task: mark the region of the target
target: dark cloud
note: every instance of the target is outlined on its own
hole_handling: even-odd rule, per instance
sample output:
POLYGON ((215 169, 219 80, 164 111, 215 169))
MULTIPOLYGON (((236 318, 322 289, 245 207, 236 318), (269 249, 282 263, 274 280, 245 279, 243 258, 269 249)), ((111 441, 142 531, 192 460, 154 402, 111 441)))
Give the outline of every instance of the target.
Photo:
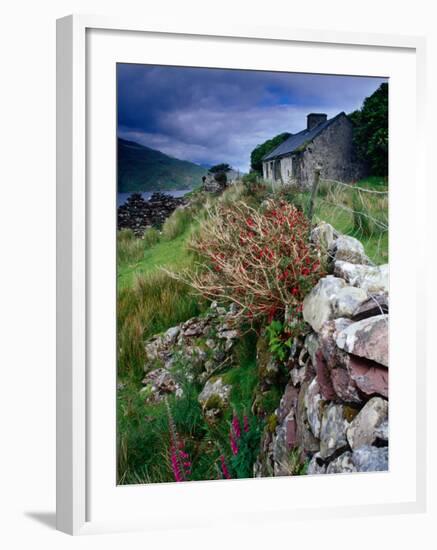
POLYGON ((332 76, 233 70, 118 64, 117 70, 118 92, 118 132, 121 137, 134 140, 179 158, 207 164, 226 162, 241 170, 248 170, 250 151, 258 144, 283 131, 297 132, 304 127, 307 112, 322 111, 332 117, 341 111, 349 112, 361 106, 364 98, 371 94, 385 79, 366 77, 332 76))

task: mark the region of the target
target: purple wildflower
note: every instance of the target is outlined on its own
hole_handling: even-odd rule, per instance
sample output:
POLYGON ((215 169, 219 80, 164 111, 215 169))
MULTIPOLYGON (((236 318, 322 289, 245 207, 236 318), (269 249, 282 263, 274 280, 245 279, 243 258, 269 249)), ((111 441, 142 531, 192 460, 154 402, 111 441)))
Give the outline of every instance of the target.
POLYGON ((221 468, 223 475, 225 479, 231 479, 226 463, 224 455, 221 455, 220 458, 221 464, 221 468))

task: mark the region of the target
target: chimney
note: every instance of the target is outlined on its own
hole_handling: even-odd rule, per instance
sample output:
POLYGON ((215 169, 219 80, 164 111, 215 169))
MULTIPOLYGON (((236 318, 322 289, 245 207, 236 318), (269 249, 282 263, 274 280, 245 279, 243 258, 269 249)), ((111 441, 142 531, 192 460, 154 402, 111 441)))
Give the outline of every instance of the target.
POLYGON ((321 113, 311 113, 307 115, 307 130, 309 131, 321 123, 326 122, 327 118, 327 114, 321 113))

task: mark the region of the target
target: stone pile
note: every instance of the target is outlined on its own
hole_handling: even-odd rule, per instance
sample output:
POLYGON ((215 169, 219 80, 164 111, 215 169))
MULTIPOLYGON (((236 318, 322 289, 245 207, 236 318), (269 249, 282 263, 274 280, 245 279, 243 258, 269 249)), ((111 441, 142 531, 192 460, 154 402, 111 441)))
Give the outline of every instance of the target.
POLYGON ((152 226, 159 227, 163 224, 167 217, 169 217, 175 209, 187 203, 187 199, 183 197, 178 198, 164 193, 157 192, 153 194, 147 202, 140 193, 132 193, 124 204, 118 207, 117 219, 118 223, 118 229, 130 229, 138 236, 142 236, 147 228, 152 226))
POLYGON ((307 464, 307 474, 324 474, 369 471, 385 471, 388 467, 388 266, 373 266, 365 254, 361 243, 354 238, 339 235, 326 223, 313 230, 312 238, 324 247, 333 273, 321 279, 303 301, 303 315, 311 330, 294 342, 287 365, 290 375, 278 409, 268 423, 262 439, 260 456, 253 469, 256 476, 277 475, 292 475, 295 465, 292 458, 297 452, 301 464, 307 464))
POLYGON ((169 329, 165 333, 154 336, 145 342, 145 376, 141 393, 148 402, 159 402, 170 394, 182 395, 183 391, 178 382, 178 369, 183 369, 184 378, 195 378, 205 385, 198 398, 207 420, 213 421, 220 416, 229 403, 231 386, 225 383, 220 374, 223 370, 232 365, 234 345, 239 335, 238 330, 234 327, 235 307, 231 306, 228 310, 213 302, 209 310, 205 315, 192 318, 183 323, 169 329))

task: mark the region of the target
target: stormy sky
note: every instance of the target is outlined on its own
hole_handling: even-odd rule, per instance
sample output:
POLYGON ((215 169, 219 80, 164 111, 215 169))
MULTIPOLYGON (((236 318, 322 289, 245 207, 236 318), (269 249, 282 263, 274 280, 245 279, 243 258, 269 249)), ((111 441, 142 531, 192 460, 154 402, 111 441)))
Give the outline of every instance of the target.
POLYGON ((325 112, 329 118, 343 111, 348 113, 360 107, 365 97, 373 93, 385 79, 370 77, 333 76, 292 73, 156 66, 151 65, 117 64, 118 102, 118 136, 156 149, 177 158, 207 165, 225 162, 242 171, 249 171, 250 153, 255 146, 283 131, 294 133, 304 129, 306 122, 306 115, 311 112, 325 112))

